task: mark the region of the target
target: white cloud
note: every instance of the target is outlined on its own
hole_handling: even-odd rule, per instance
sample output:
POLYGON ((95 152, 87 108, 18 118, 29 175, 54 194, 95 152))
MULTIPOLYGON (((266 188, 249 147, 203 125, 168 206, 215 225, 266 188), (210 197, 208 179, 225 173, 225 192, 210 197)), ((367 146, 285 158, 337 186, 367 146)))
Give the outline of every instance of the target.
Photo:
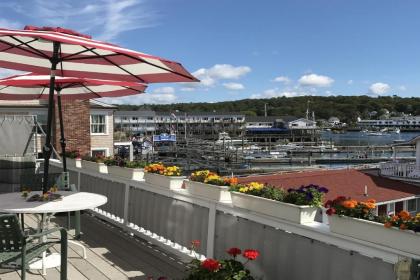
POLYGON ((377 95, 382 95, 388 92, 391 88, 388 84, 380 82, 376 82, 378 83, 373 83, 369 88, 370 93, 377 95))
POLYGON ((314 74, 309 74, 301 77, 298 82, 301 86, 318 87, 327 87, 331 86, 334 81, 333 79, 327 76, 320 75, 314 74))
POLYGON ((349 85, 351 85, 355 82, 352 80, 348 80, 347 83, 349 85))
POLYGON ((398 90, 402 91, 406 91, 407 90, 406 86, 402 85, 398 87, 398 90))
POLYGON ((278 88, 272 88, 274 89, 269 89, 264 91, 264 92, 258 94, 254 94, 249 97, 252 99, 264 98, 285 97, 291 97, 302 96, 313 95, 313 93, 303 91, 287 90, 281 90, 278 88))
POLYGON ((224 83, 223 85, 226 89, 233 90, 241 90, 245 89, 244 85, 240 83, 224 83))
POLYGON ((274 82, 279 82, 285 84, 289 84, 291 81, 291 79, 285 76, 279 76, 273 79, 274 82))
POLYGON ((161 88, 157 88, 153 90, 153 93, 158 94, 173 94, 175 93, 175 89, 172 87, 159 87, 161 88))
MULTIPOLYGON (((85 1, 63 0, 59 1, 43 0, 37 0, 33 1, 26 1, 11 3, 4 3, 0 4, 3 10, 10 9, 23 16, 31 18, 40 26, 58 26, 75 29, 80 32, 95 35, 94 38, 100 40, 113 40, 122 33, 127 31, 151 27, 156 25, 157 13, 148 6, 145 0, 121 0, 117 1, 111 0, 100 0, 88 1, 88 5, 85 1)), ((17 24, 11 22, 12 26, 17 24)), ((24 27, 19 24, 19 28, 24 27)))
POLYGON ((196 78, 200 79, 201 83, 197 83, 185 84, 185 88, 195 88, 198 86, 210 87, 216 85, 219 80, 235 80, 239 79, 244 76, 251 71, 251 68, 247 66, 235 66, 228 64, 217 64, 209 68, 201 68, 192 73, 196 78))

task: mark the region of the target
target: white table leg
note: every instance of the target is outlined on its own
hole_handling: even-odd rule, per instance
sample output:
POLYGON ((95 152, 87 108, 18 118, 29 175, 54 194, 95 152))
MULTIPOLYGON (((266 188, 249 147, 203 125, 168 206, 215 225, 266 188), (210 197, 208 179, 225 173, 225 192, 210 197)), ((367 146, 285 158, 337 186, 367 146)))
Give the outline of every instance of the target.
MULTIPOLYGON (((61 255, 57 253, 52 253, 47 255, 47 253, 43 252, 41 258, 35 259, 29 264, 29 268, 33 270, 42 270, 42 275, 46 275, 46 269, 50 268, 59 267, 61 263, 61 255)), ((48 226, 51 218, 54 214, 42 214, 40 218, 37 215, 38 223, 38 232, 41 232, 45 230, 48 230, 48 226)), ((40 240, 40 242, 46 242, 47 240, 47 236, 42 236, 40 240)))

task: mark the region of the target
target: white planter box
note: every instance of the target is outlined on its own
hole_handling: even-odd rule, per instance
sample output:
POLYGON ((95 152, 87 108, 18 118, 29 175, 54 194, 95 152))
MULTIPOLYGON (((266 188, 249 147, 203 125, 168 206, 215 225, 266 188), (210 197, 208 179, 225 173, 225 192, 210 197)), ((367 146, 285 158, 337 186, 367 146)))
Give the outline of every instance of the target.
POLYGON ((140 168, 130 168, 115 166, 108 166, 108 174, 132 180, 134 180, 138 181, 143 180, 144 176, 144 169, 140 168))
POLYGON ((329 217, 330 230, 332 232, 381 245, 399 250, 418 255, 420 252, 420 234, 405 230, 400 230, 396 228, 385 228, 383 224, 375 222, 354 218, 343 216, 333 215, 329 217))
POLYGON ((237 192, 231 192, 232 200, 232 204, 237 207, 264 214, 301 224, 313 222, 315 218, 318 208, 310 206, 303 206, 290 204, 255 196, 245 194, 237 192))
POLYGON ((229 191, 229 187, 225 186, 220 186, 203 183, 194 181, 185 181, 187 191, 192 195, 203 197, 212 200, 220 202, 231 202, 231 192, 229 191))
POLYGON ((166 176, 153 173, 145 172, 144 174, 144 178, 147 183, 169 189, 181 189, 185 178, 187 177, 183 176, 166 176))
POLYGON ((96 172, 103 173, 108 173, 108 171, 107 166, 103 163, 97 163, 95 162, 82 160, 82 168, 85 169, 96 172))
POLYGON ((68 168, 80 168, 82 167, 81 163, 81 159, 67 158, 66 156, 66 164, 68 168))

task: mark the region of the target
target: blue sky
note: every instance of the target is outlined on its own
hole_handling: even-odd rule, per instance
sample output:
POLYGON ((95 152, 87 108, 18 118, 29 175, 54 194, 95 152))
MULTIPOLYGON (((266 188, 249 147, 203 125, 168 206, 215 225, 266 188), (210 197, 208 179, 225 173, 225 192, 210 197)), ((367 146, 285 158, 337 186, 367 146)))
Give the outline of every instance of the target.
POLYGON ((97 39, 107 40, 125 47, 179 61, 189 70, 202 80, 202 84, 163 84, 150 86, 147 95, 113 100, 114 102, 138 104, 147 103, 208 102, 263 97, 313 95, 378 95, 420 96, 420 18, 418 14, 420 2, 415 0, 399 1, 375 0, 267 0, 263 1, 237 0, 216 0, 208 1, 186 0, 95 0, 87 1, 73 0, 53 1, 47 0, 21 1, 0 2, 0 27, 20 28, 27 24, 45 26, 60 26, 70 28, 93 35, 97 39))

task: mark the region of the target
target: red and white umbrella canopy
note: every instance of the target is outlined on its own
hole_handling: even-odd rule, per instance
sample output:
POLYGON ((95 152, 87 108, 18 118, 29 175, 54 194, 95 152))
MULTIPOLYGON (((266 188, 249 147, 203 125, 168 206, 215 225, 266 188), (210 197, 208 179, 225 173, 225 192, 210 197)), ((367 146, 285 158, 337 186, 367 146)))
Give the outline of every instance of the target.
MULTIPOLYGON (((147 86, 145 84, 123 81, 113 81, 96 79, 82 78, 55 76, 55 95, 59 92, 63 100, 88 99, 107 97, 117 97, 140 94, 144 92, 147 86)), ((50 76, 44 75, 39 75, 30 74, 26 75, 21 75, 0 79, 0 100, 21 100, 48 99, 50 80, 50 76)))
POLYGON ((87 36, 68 29, 44 27, 40 28, 28 26, 23 30, 0 29, 0 67, 17 70, 34 72, 40 74, 49 75, 51 71, 51 59, 53 55, 53 42, 60 43, 58 62, 56 75, 67 77, 75 77, 147 83, 180 82, 193 82, 198 80, 194 77, 179 63, 143 53, 123 48, 104 42, 96 41, 87 36))

